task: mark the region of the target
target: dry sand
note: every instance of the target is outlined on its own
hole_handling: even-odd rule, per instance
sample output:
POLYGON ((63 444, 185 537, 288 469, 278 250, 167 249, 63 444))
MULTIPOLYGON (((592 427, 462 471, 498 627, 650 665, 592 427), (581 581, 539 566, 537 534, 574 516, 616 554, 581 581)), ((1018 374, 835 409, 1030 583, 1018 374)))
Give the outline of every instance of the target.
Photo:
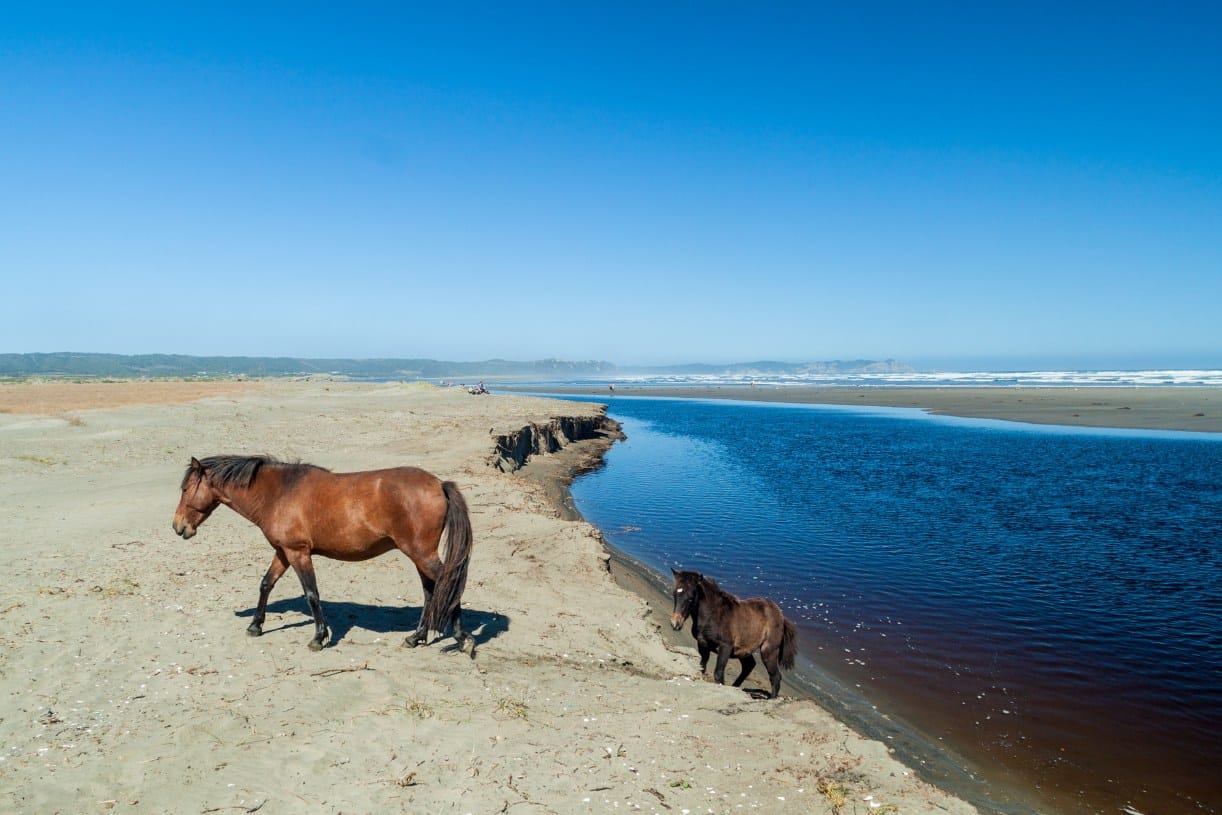
POLYGON ((973 807, 922 782, 880 743, 861 738, 808 699, 762 700, 700 679, 693 647, 668 645, 646 601, 614 584, 599 531, 560 512, 537 480, 491 467, 492 435, 598 407, 515 396, 479 396, 421 385, 277 383, 240 390, 190 391, 190 403, 168 393, 130 403, 116 387, 110 407, 50 399, 18 412, 20 385, 0 385, 0 571, 9 575, 0 592, 0 811, 39 813, 126 812, 242 813, 505 812, 813 813, 840 812, 970 813, 973 807), (312 630, 299 587, 287 577, 273 594, 263 638, 244 634, 271 551, 256 528, 222 508, 187 543, 172 535, 170 520, 190 455, 267 452, 344 471, 413 463, 459 483, 471 508, 477 542, 464 604, 479 645, 475 661, 455 651, 449 639, 413 651, 400 645, 418 615, 421 592, 411 564, 395 553, 364 563, 315 562, 334 643, 317 654, 306 649, 312 630))
POLYGON ((74 411, 133 405, 175 404, 192 401, 208 396, 246 392, 261 387, 262 383, 248 380, 188 381, 169 380, 129 381, 91 381, 75 382, 37 380, 33 381, 0 385, 0 413, 67 415, 74 411))
POLYGON ((1222 432, 1222 387, 954 387, 748 386, 743 385, 666 387, 618 385, 613 394, 604 387, 567 387, 548 389, 556 393, 591 395, 609 399, 626 396, 641 396, 731 399, 772 402, 917 408, 933 413, 961 417, 1076 426, 1216 432, 1222 432))

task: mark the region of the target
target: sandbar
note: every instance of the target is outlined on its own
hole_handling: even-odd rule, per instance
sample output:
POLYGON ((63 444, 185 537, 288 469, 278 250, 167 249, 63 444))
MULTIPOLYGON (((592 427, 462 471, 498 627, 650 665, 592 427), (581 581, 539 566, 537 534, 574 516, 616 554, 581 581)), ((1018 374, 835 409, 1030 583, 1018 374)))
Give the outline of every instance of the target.
POLYGON ((921 387, 895 386, 755 386, 745 385, 660 387, 617 384, 612 392, 608 387, 549 387, 547 392, 570 395, 591 395, 610 400, 626 396, 743 400, 770 402, 915 408, 942 415, 1042 424, 1091 427, 1216 432, 1222 432, 1222 388, 1185 386, 1103 387, 921 387))

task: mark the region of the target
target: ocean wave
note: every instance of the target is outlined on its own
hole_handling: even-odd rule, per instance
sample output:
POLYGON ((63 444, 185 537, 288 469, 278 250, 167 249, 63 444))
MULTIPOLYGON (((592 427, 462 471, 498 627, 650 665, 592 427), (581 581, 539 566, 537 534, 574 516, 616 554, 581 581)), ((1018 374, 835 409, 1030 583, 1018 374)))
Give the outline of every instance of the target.
POLYGON ((548 384, 628 384, 640 386, 687 386, 754 385, 759 387, 814 386, 825 385, 856 386, 968 387, 1222 387, 1222 370, 1159 369, 1153 370, 1022 371, 813 373, 754 376, 747 374, 622 374, 610 379, 583 379, 578 381, 554 382, 548 384))

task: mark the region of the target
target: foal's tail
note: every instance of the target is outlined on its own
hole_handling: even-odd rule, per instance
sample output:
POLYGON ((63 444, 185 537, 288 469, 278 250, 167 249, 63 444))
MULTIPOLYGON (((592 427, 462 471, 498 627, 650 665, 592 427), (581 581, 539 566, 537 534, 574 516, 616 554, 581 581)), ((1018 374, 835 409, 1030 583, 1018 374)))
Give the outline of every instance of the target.
POLYGON ((455 482, 447 481, 441 484, 448 503, 446 522, 448 529, 446 557, 429 603, 423 611, 423 626, 427 630, 445 631, 460 603, 467 579, 468 566, 472 549, 473 536, 466 501, 455 482))
POLYGON ((786 618, 782 618, 783 622, 782 631, 782 636, 779 653, 779 660, 781 667, 788 669, 792 669, 794 665, 795 657, 797 653, 796 642, 796 628, 794 624, 786 618))

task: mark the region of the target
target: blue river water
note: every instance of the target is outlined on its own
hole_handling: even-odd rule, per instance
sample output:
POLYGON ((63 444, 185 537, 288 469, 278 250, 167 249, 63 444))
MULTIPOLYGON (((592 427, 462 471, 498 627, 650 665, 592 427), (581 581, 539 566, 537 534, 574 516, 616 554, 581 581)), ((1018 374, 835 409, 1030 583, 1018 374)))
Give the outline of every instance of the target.
POLYGON ((739 596, 770 596, 800 627, 802 652, 821 669, 957 757, 998 788, 1028 789, 1040 806, 1064 812, 1222 812, 1222 518, 1222 437, 1185 433, 1086 430, 931 417, 917 411, 668 399, 612 398, 610 412, 628 436, 609 451, 603 467, 578 479, 571 490, 578 508, 617 548, 667 576, 672 566, 702 570, 739 596))

